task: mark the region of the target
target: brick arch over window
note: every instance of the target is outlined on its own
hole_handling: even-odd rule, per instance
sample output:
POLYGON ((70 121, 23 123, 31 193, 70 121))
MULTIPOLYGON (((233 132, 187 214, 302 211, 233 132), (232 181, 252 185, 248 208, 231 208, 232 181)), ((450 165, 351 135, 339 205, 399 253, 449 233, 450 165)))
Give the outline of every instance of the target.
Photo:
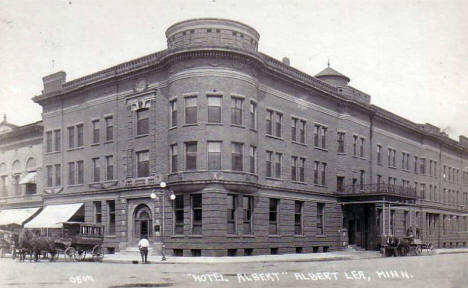
POLYGON ((15 173, 21 172, 20 160, 19 162, 19 160, 15 160, 12 165, 12 172, 15 173))
POLYGON ((34 157, 31 157, 27 160, 26 165, 26 170, 28 171, 32 171, 36 170, 36 161, 34 157))

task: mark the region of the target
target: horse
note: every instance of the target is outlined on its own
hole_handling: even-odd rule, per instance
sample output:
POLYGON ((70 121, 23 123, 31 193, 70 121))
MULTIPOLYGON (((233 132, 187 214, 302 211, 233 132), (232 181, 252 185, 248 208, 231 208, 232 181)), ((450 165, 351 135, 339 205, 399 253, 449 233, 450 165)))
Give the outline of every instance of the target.
POLYGON ((57 254, 57 250, 55 244, 55 240, 52 238, 43 236, 35 235, 32 240, 32 243, 35 260, 36 262, 39 261, 40 256, 42 251, 46 251, 45 252, 50 254, 50 256, 49 260, 51 263, 54 259, 56 254, 57 254))
POLYGON ((30 230, 22 229, 18 236, 18 244, 17 246, 19 250, 19 260, 20 262, 25 261, 26 255, 29 251, 30 256, 30 260, 32 263, 34 247, 33 246, 32 240, 34 237, 34 235, 30 230))

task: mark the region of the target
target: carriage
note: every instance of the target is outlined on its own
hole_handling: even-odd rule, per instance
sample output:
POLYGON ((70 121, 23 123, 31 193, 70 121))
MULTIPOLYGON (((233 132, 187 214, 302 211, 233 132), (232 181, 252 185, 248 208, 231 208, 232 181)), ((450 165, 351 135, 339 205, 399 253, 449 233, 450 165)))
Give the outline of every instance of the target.
POLYGON ((400 238, 393 236, 387 236, 385 243, 383 246, 383 254, 388 257, 393 256, 400 256, 415 255, 417 256, 422 255, 423 250, 427 250, 427 255, 433 255, 433 245, 431 242, 423 243, 419 236, 419 229, 415 229, 415 231, 410 227, 407 232, 407 236, 400 238))
POLYGON ((60 237, 55 239, 55 246, 58 252, 55 257, 58 258, 60 252, 64 254, 65 260, 70 261, 84 261, 89 254, 94 261, 102 261, 104 257, 104 254, 102 246, 104 237, 104 226, 99 224, 76 222, 65 222, 63 225, 60 237))

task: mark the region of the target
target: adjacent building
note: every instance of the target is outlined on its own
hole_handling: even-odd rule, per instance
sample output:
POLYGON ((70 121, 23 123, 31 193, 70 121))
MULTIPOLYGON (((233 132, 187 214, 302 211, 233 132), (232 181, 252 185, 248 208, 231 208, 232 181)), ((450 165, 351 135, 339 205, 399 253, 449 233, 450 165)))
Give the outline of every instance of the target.
POLYGON ((431 124, 417 124, 371 104, 369 95, 348 85, 351 79, 328 67, 314 77, 291 67, 288 58, 279 61, 258 51, 259 34, 255 29, 239 22, 219 19, 195 19, 177 23, 166 29, 167 49, 70 81, 60 72, 44 77, 44 91, 32 99, 43 107, 42 187, 39 191, 44 206, 84 204, 76 211, 84 221, 102 223, 105 227, 105 245, 110 252, 132 247, 145 234, 152 243, 165 243, 166 253, 177 256, 212 256, 323 252, 343 249, 347 242, 369 249, 378 249, 385 234, 404 235, 410 226, 415 227, 422 238, 440 247, 466 246, 468 225, 468 139, 462 136, 456 142, 431 124), (161 181, 168 186, 160 189, 161 181))

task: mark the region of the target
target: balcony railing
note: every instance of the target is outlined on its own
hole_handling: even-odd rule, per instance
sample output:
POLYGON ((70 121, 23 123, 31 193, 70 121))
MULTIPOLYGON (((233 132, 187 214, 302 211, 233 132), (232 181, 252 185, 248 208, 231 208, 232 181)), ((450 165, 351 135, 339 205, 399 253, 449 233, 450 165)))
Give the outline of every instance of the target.
POLYGON ((343 189, 338 189, 337 193, 344 196, 351 196, 356 195, 354 196, 375 195, 387 195, 403 197, 408 198, 417 198, 416 188, 412 187, 409 187, 397 185, 387 184, 365 184, 361 185, 348 185, 341 188, 343 189))

